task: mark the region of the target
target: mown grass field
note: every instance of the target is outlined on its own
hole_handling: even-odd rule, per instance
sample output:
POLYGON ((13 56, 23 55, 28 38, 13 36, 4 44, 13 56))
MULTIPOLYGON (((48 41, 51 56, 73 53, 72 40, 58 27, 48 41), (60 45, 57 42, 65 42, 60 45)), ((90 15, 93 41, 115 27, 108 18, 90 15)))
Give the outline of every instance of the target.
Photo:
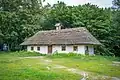
POLYGON ((56 56, 51 56, 47 58, 51 58, 54 62, 55 63, 70 67, 78 68, 78 69, 91 72, 98 74, 109 76, 118 77, 120 77, 120 63, 116 64, 118 63, 113 63, 116 62, 120 62, 120 58, 119 57, 115 58, 116 57, 101 56, 71 56, 67 55, 70 57, 65 56, 67 57, 64 56, 64 58, 62 54, 61 56, 59 55, 54 55, 56 56))
MULTIPOLYGON (((62 54, 50 55, 42 55, 37 53, 23 52, 0 52, 0 80, 79 80, 84 76, 74 73, 70 72, 63 68, 55 68, 56 65, 61 65, 70 68, 72 68, 80 70, 87 72, 90 72, 90 75, 93 76, 102 75, 107 76, 120 78, 120 64, 118 63, 114 63, 113 61, 119 62, 120 60, 120 58, 119 57, 115 58, 116 57, 98 56, 84 56, 73 54, 66 55, 62 54), (38 57, 30 58, 33 56, 44 56, 40 58, 38 57), (49 68, 51 69, 48 69, 49 68)), ((98 79, 95 80, 104 80, 100 78, 98 79)), ((92 80, 90 77, 88 80, 92 80)), ((108 80, 112 80, 111 78, 108 80)))

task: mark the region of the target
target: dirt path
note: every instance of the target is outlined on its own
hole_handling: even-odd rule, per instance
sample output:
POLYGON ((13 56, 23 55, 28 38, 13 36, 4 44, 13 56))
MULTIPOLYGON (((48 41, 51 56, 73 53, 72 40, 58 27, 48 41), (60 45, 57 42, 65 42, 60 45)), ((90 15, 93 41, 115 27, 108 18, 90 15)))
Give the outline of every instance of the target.
MULTIPOLYGON (((70 68, 62 65, 56 64, 54 64, 52 60, 48 59, 43 58, 45 57, 39 56, 37 57, 22 57, 25 58, 29 58, 34 59, 38 58, 42 60, 43 63, 48 65, 48 66, 45 67, 49 70, 54 69, 61 69, 62 70, 63 69, 69 72, 76 74, 82 75, 85 80, 89 80, 87 79, 92 80, 120 80, 120 78, 107 76, 101 75, 95 75, 95 73, 89 72, 84 71, 79 69, 74 68, 70 68), (52 66, 49 67, 49 65, 50 65, 52 64, 52 66)), ((82 80, 81 78, 80 80, 82 80)))
POLYGON ((42 56, 36 56, 32 57, 18 57, 21 59, 33 59, 40 58, 41 59, 45 57, 42 56))
POLYGON ((77 69, 73 68, 69 68, 65 66, 60 65, 57 65, 53 66, 53 68, 62 69, 66 70, 72 73, 82 75, 85 80, 89 79, 92 80, 120 80, 119 78, 115 77, 106 76, 102 75, 98 75, 96 76, 92 74, 94 73, 84 71, 82 70, 77 69))
MULTIPOLYGON (((48 68, 50 71, 50 68, 55 69, 53 68, 58 69, 63 69, 72 73, 82 75, 84 79, 85 79, 88 80, 86 79, 97 80, 120 80, 120 78, 107 76, 101 75, 96 75, 98 76, 93 75, 93 73, 92 72, 88 72, 81 70, 73 68, 71 68, 61 65, 57 64, 53 64, 55 65, 50 67, 49 66, 45 67, 48 68)), ((45 60, 43 59, 44 62, 48 64, 52 64, 53 61, 51 60, 45 60)))

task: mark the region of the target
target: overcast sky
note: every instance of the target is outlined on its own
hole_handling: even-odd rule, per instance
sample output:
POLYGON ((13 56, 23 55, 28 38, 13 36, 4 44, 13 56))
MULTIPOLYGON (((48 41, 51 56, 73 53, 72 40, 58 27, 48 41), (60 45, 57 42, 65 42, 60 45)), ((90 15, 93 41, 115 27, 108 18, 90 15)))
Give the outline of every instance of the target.
MULTIPOLYGON (((89 3, 97 5, 100 7, 111 7, 112 5, 112 1, 114 0, 60 0, 58 1, 63 1, 64 2, 68 5, 77 5, 81 4, 82 5, 86 3, 89 3)), ((46 0, 45 5, 47 2, 51 4, 55 4, 58 0, 46 0)))

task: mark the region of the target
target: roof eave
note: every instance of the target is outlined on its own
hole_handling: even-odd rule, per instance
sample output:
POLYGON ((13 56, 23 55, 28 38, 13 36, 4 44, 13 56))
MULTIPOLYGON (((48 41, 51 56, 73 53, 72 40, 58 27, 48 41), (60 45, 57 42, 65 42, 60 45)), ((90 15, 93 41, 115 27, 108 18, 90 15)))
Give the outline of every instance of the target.
POLYGON ((27 46, 36 45, 97 45, 98 46, 103 44, 99 43, 82 43, 70 44, 25 44, 23 43, 19 45, 23 46, 27 46))

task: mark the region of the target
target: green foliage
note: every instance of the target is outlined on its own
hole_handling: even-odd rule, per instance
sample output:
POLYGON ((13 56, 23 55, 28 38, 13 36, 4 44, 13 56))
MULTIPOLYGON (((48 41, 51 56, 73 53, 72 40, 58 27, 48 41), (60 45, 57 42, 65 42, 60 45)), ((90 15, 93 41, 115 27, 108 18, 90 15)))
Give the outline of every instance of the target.
POLYGON ((34 56, 45 56, 47 54, 42 54, 37 52, 33 52, 21 51, 18 51, 14 52, 0 52, 1 56, 2 54, 6 55, 9 54, 9 56, 19 57, 23 57, 34 56))
POLYGON ((112 28, 112 45, 111 45, 114 50, 113 49, 113 53, 117 56, 120 56, 120 52, 119 54, 120 50, 120 0, 114 0, 113 3, 113 4, 115 7, 115 9, 113 9, 113 15, 112 28))
POLYGON ((67 5, 63 2, 59 2, 56 4, 48 10, 48 14, 46 14, 45 24, 43 27, 43 29, 50 29, 55 29, 54 25, 52 24, 55 24, 57 22, 61 22, 64 26, 64 28, 72 28, 79 27, 83 26, 81 27, 85 27, 101 42, 104 46, 105 47, 95 48, 97 49, 97 53, 101 54, 101 53, 105 55, 112 55, 112 52, 110 51, 114 51, 113 50, 110 45, 112 41, 111 40, 112 37, 111 36, 112 33, 111 30, 112 12, 110 8, 106 9, 108 8, 102 9, 104 8, 99 8, 99 7, 95 5, 87 4, 80 6, 82 5, 76 6, 65 6, 67 5), (49 25, 50 27, 48 28, 48 26, 49 25), (51 27, 52 25, 54 27, 51 27), (47 26, 46 24, 47 24, 48 24, 47 26))
POLYGON ((119 15, 120 17, 120 13, 119 9, 120 9, 119 0, 114 0, 113 3, 114 7, 115 5, 115 10, 114 10, 110 8, 99 8, 98 6, 90 4, 89 3, 84 5, 72 6, 68 6, 63 2, 59 2, 55 4, 52 7, 50 4, 43 6, 42 3, 44 0, 21 0, 1 0, 0 3, 0 44, 4 44, 4 43, 8 44, 10 48, 8 49, 13 50, 19 50, 21 49, 20 42, 21 44, 24 40, 33 35, 38 31, 43 30, 48 30, 55 29, 55 26, 54 26, 57 22, 61 22, 64 26, 64 28, 87 27, 86 28, 104 45, 96 48, 96 53, 104 55, 111 55, 120 56, 119 52, 120 48, 120 29, 119 25, 120 21, 119 15))
POLYGON ((116 8, 120 8, 120 0, 113 0, 113 4, 115 7, 116 8))
POLYGON ((58 54, 46 55, 48 58, 54 58, 52 59, 57 58, 64 58, 68 59, 66 58, 77 59, 81 59, 89 61, 90 60, 100 60, 105 59, 111 61, 120 61, 120 58, 118 57, 111 56, 107 56, 103 55, 105 56, 97 55, 85 55, 73 53, 66 54, 62 53, 56 53, 58 54))
POLYGON ((19 44, 23 42, 24 40, 25 39, 31 36, 36 33, 36 32, 40 30, 41 26, 40 28, 39 22, 41 14, 39 13, 41 13, 40 9, 38 9, 39 8, 34 6, 38 6, 37 5, 36 1, 39 1, 37 0, 35 1, 29 0, 27 2, 23 0, 24 1, 18 0, 2 0, 0 3, 1 10, 0 11, 0 38, 1 36, 0 41, 0 43, 3 44, 5 43, 9 45, 9 49, 12 50, 19 50, 21 48, 19 44), (36 4, 31 6, 31 3, 34 2, 33 4, 36 4), (31 1, 33 2, 30 2, 31 1), (36 10, 37 9, 37 12, 36 10))
POLYGON ((31 56, 45 56, 45 54, 43 54, 35 52, 31 52, 19 51, 15 51, 17 52, 8 53, 12 56, 24 57, 31 56))
POLYGON ((66 54, 62 53, 54 53, 56 54, 48 55, 47 56, 52 58, 53 57, 60 57, 58 58, 67 57, 65 58, 69 57, 80 56, 83 56, 81 54, 71 53, 66 54))

